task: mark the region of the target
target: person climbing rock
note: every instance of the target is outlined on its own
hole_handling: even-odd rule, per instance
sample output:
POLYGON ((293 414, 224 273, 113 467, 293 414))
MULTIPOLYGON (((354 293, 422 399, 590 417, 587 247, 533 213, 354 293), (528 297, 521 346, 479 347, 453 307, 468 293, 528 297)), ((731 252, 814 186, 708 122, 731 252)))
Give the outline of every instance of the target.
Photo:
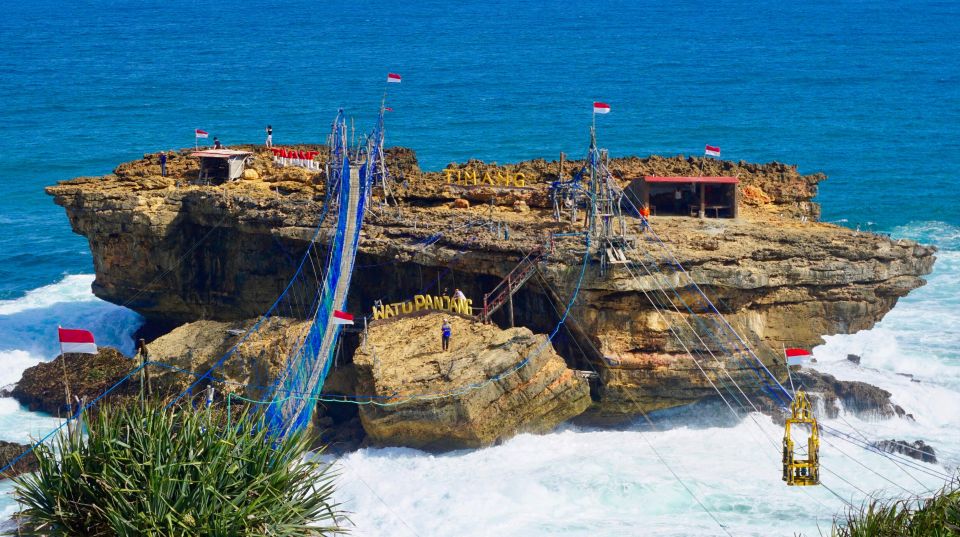
POLYGON ((451 326, 446 318, 444 318, 441 328, 442 334, 442 350, 447 351, 449 347, 449 343, 451 336, 452 330, 451 326))
POLYGON ((454 292, 453 297, 456 300, 466 300, 466 296, 464 294, 461 290, 457 288, 454 292))

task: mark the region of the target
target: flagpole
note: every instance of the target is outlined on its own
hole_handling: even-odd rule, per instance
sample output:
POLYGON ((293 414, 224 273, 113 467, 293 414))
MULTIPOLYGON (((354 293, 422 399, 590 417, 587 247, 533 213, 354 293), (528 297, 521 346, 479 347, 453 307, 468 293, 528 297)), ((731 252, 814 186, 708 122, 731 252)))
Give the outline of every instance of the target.
POLYGON ((787 356, 785 348, 785 344, 782 342, 783 355, 785 360, 788 377, 790 383, 791 389, 795 398, 796 391, 794 385, 790 368, 789 359, 787 356))
POLYGON ((72 408, 71 395, 68 380, 68 374, 66 364, 66 356, 63 350, 62 342, 60 339, 59 331, 62 327, 58 324, 58 341, 60 349, 60 355, 63 371, 63 375, 65 395, 68 411, 67 426, 68 438, 72 436, 72 427, 70 422, 72 415, 72 408))

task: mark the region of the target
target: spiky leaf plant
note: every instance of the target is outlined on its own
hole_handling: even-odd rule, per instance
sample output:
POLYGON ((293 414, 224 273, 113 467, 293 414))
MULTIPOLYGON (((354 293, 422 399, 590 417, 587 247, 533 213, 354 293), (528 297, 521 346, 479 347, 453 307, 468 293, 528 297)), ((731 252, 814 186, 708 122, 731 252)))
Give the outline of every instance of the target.
POLYGON ((38 471, 15 479, 16 495, 21 507, 16 535, 63 536, 317 536, 343 533, 338 524, 342 514, 333 499, 335 475, 330 465, 306 455, 309 441, 302 433, 277 441, 259 424, 256 415, 234 416, 230 423, 216 410, 164 406, 157 402, 142 406, 138 404, 103 408, 87 422, 86 434, 62 435, 50 445, 37 448, 38 471))
POLYGON ((852 510, 846 514, 845 520, 835 526, 833 532, 834 537, 960 537, 960 478, 956 478, 929 499, 902 499, 885 502, 873 500, 856 510, 852 510))

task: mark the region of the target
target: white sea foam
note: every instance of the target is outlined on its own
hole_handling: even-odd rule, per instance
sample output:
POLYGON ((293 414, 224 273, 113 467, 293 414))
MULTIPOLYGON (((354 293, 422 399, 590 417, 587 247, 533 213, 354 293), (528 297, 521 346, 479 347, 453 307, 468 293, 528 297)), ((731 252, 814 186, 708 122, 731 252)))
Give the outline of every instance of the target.
POLYGON ((91 292, 92 275, 67 275, 59 282, 29 291, 22 298, 0 301, 0 357, 4 364, 15 363, 26 363, 23 353, 27 353, 36 360, 53 358, 58 351, 58 341, 56 331, 58 325, 89 329, 93 332, 99 345, 116 346, 128 354, 133 351, 134 343, 131 336, 143 321, 135 312, 98 299, 91 292))
MULTIPOLYGON (((132 335, 142 322, 140 317, 132 311, 103 301, 95 297, 89 289, 94 277, 90 275, 71 275, 56 283, 30 291, 19 299, 0 301, 0 387, 18 382, 25 369, 56 356, 59 346, 56 330, 58 325, 90 329, 100 345, 115 346, 128 353, 133 350, 132 335)), ((0 439, 6 440, 27 441, 30 436, 39 433, 29 425, 36 422, 39 415, 22 409, 11 399, 0 398, 0 439)), ((48 427, 51 423, 43 423, 41 427, 48 427)))
MULTIPOLYGON (((782 427, 763 416, 755 416, 732 427, 681 427, 653 433, 640 426, 628 431, 586 431, 571 429, 543 436, 524 435, 488 449, 433 456, 410 449, 365 449, 343 458, 340 494, 357 525, 356 535, 572 535, 715 535, 721 532, 709 515, 692 498, 685 485, 733 535, 781 535, 799 531, 816 536, 818 527, 829 528, 833 515, 841 511, 844 504, 823 487, 805 489, 785 487, 780 478, 780 442, 782 427), (682 479, 683 485, 672 476, 671 469, 682 479)), ((823 466, 836 474, 825 473, 823 481, 843 498, 857 499, 864 496, 844 479, 867 491, 883 491, 888 497, 904 491, 885 492, 892 484, 864 470, 838 450, 823 447, 823 466)), ((899 471, 880 456, 843 444, 842 450, 887 474, 899 471)), ((920 473, 921 486, 905 475, 893 475, 892 480, 914 493, 938 486, 939 480, 920 473)))
POLYGON ((90 291, 91 285, 96 277, 92 275, 67 275, 59 282, 29 291, 21 298, 0 301, 0 315, 9 315, 33 309, 47 308, 53 305, 68 302, 90 302, 98 300, 90 291))
MULTIPOLYGON (((132 335, 143 321, 136 313, 96 298, 91 291, 92 275, 68 275, 58 282, 29 291, 22 298, 0 301, 0 387, 19 381, 24 370, 42 361, 52 359, 58 352, 57 325, 89 329, 93 332, 99 344, 114 346, 129 354, 133 349, 132 335)), ((0 398, 0 440, 31 443, 42 438, 61 423, 56 417, 29 411, 10 398, 0 398)), ((0 518, 7 518, 15 512, 15 503, 9 493, 13 489, 9 482, 1 482, 0 487, 0 518)))
MULTIPOLYGON (((703 423, 730 422, 715 415, 725 409, 699 405, 666 421, 673 429, 653 433, 640 426, 624 431, 591 431, 572 428, 542 436, 523 435, 490 449, 435 455, 407 449, 364 449, 343 458, 339 497, 352 512, 356 535, 562 535, 715 535, 723 533, 651 450, 649 441, 683 481, 733 535, 828 535, 834 516, 843 512, 847 505, 830 492, 858 505, 870 495, 889 497, 925 492, 943 485, 941 479, 863 449, 833 435, 825 434, 822 449, 824 487, 787 488, 780 479, 780 445, 783 427, 762 416, 723 426, 707 426, 703 423)), ((838 420, 821 420, 833 429, 872 441, 891 438, 925 440, 936 448, 942 464, 912 463, 930 471, 950 473, 960 464, 960 359, 957 353, 960 336, 960 229, 940 223, 923 223, 899 229, 895 234, 937 244, 942 248, 928 285, 907 296, 876 328, 851 335, 826 337, 826 344, 815 349, 816 368, 844 379, 865 381, 890 391, 894 401, 917 419, 867 420, 843 412, 838 420), (847 353, 862 356, 860 367, 846 360, 847 353), (919 383, 896 373, 913 374, 919 383)))

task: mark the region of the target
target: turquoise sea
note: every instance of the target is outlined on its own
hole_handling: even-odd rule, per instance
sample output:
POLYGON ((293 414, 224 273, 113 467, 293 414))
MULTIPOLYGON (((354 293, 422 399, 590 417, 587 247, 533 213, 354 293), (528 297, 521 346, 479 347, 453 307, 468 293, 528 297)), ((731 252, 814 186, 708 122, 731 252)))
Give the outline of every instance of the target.
MULTIPOLYGON (((262 142, 263 126, 273 124, 275 144, 322 140, 339 106, 356 118, 358 130, 372 122, 388 70, 404 75, 402 85, 391 87, 387 142, 415 148, 425 169, 471 158, 503 162, 584 152, 592 100, 608 101, 613 111, 598 120, 600 141, 613 155, 700 154, 707 143, 721 146, 724 159, 786 162, 830 176, 820 189, 824 219, 936 244, 942 249, 929 285, 903 300, 877 329, 831 339, 816 351, 823 368, 838 376, 871 381, 892 391, 895 400, 918 417, 916 423, 859 423, 877 437, 926 438, 944 454, 943 472, 960 465, 960 350, 960 203, 955 164, 960 145, 960 4, 951 1, 749 2, 738 0, 724 3, 599 1, 371 2, 234 2, 81 0, 76 2, 0 2, 0 119, 6 127, 0 143, 0 383, 16 382, 23 368, 55 355, 54 327, 59 323, 91 325, 101 342, 129 347, 137 315, 95 299, 89 291, 93 268, 86 241, 72 233, 64 213, 42 190, 59 179, 107 173, 118 163, 156 150, 192 146, 194 128, 203 128, 228 144, 262 142), (863 353, 865 367, 854 370, 842 361, 847 352, 863 353), (922 383, 903 382, 897 372, 916 374, 922 383)), ((682 535, 722 533, 649 448, 653 444, 733 535, 817 535, 845 505, 828 493, 785 491, 765 455, 741 458, 765 432, 751 422, 725 425, 678 416, 670 432, 567 430, 544 436, 522 436, 497 448, 434 457, 412 450, 362 450, 344 459, 343 495, 361 535, 682 535)), ((857 488, 833 479, 839 495, 853 501, 904 492, 832 450, 834 468, 857 488)), ((57 421, 26 412, 9 399, 0 399, 0 439, 26 441, 57 421)), ((892 479, 913 493, 922 487, 902 472, 892 479)))

